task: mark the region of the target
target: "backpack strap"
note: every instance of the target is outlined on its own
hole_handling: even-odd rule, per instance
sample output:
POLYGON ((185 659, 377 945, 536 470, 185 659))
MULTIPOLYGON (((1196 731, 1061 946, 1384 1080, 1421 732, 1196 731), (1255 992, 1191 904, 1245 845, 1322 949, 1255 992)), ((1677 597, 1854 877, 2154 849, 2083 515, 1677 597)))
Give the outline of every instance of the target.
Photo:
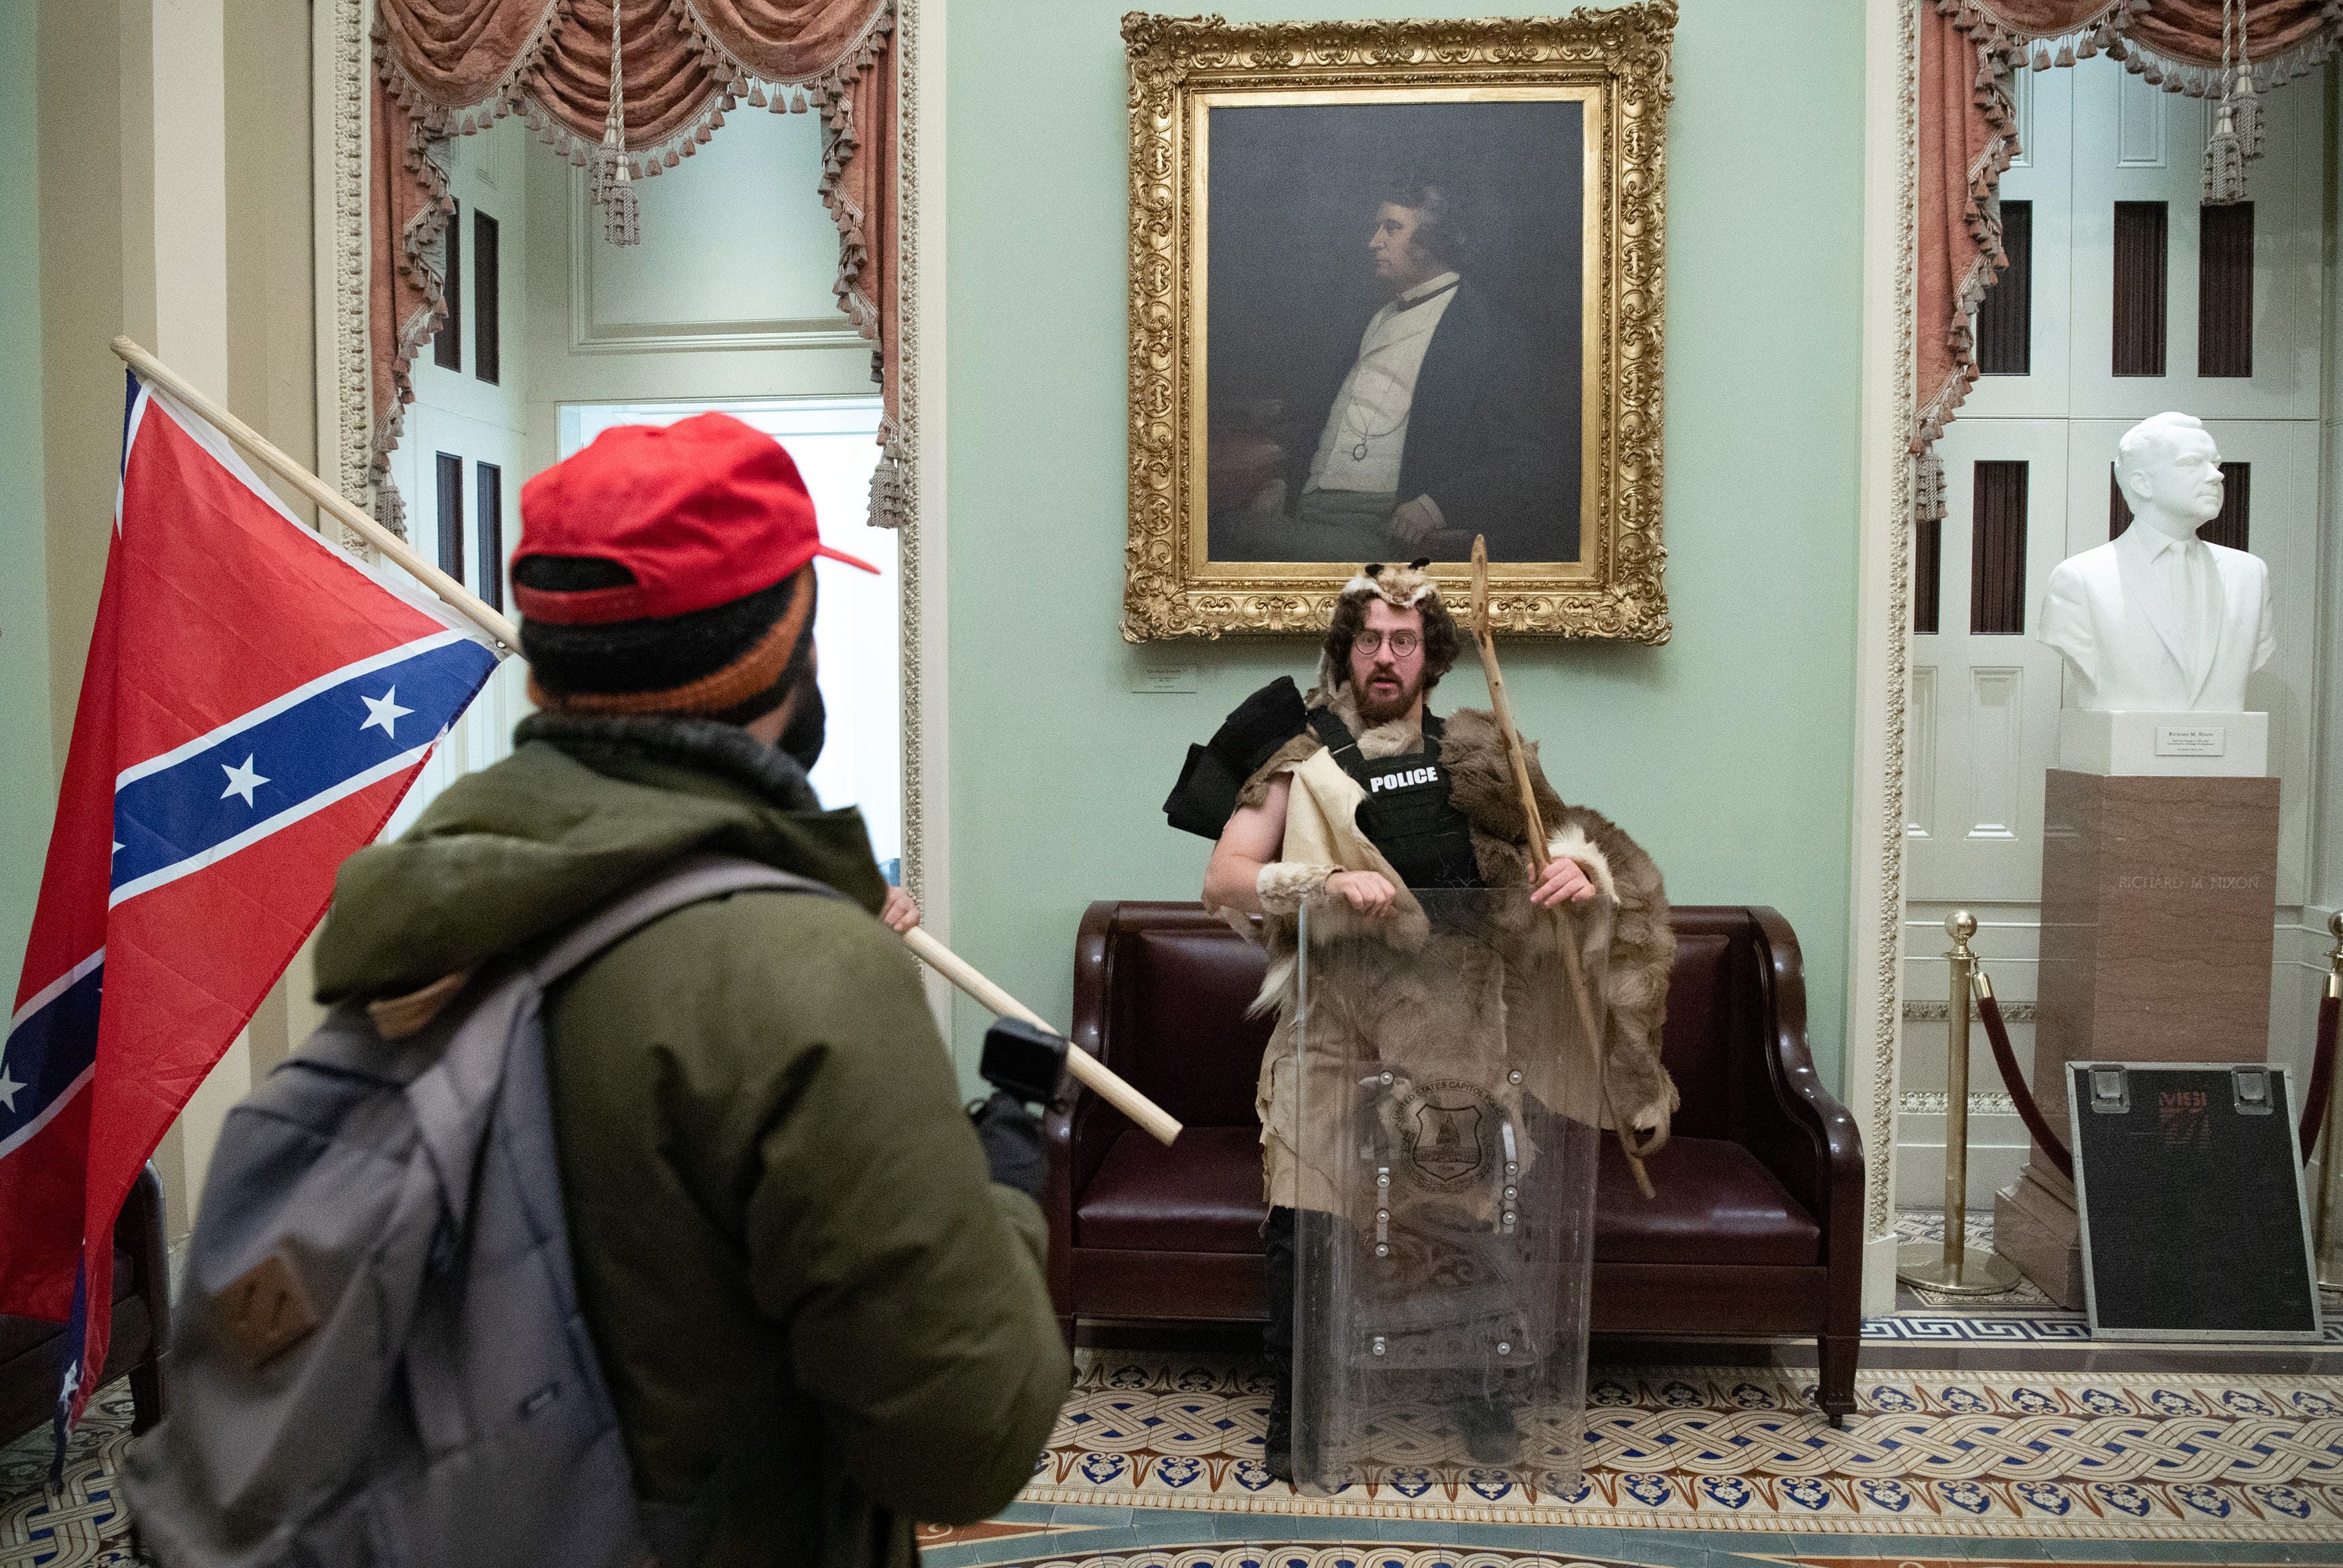
POLYGON ((822 882, 739 857, 700 853, 684 859, 654 882, 618 900, 562 936, 530 968, 540 989, 546 989, 627 935, 677 909, 737 891, 760 889, 807 893, 841 900, 844 896, 822 882))
MULTIPOLYGON (((705 854, 681 860, 660 879, 618 900, 560 939, 531 968, 538 986, 545 990, 631 932, 679 908, 733 892, 763 889, 843 899, 844 895, 821 882, 738 857, 705 854)), ((749 1445, 738 1440, 729 1443, 690 1504, 662 1505, 637 1497, 638 1520, 659 1568, 682 1568, 698 1561, 714 1537, 727 1500, 749 1471, 749 1445)))
POLYGON ((1309 722, 1313 732, 1343 770, 1364 785, 1364 762, 1356 739, 1345 723, 1325 706, 1310 710, 1309 722))
MULTIPOLYGON (((687 857, 654 881, 618 899, 559 938, 524 971, 540 992, 633 931, 676 909, 735 891, 761 888, 843 898, 825 884, 742 858, 707 854, 687 857)), ((455 1224, 462 1224, 480 1131, 507 1070, 503 1033, 459 1030, 447 1050, 405 1088, 419 1136, 429 1149, 455 1224)))

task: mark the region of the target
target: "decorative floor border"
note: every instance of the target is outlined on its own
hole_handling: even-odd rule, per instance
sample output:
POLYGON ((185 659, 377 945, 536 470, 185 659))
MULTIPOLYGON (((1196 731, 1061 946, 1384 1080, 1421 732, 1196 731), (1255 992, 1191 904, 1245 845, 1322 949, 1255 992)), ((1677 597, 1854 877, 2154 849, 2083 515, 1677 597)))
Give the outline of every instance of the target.
POLYGON ((1081 1508, 1810 1536, 1969 1537, 2109 1541, 2331 1543, 2343 1539, 2343 1377, 2295 1373, 2121 1372, 1865 1372, 1857 1381, 1858 1413, 1835 1429, 1814 1409, 1812 1377, 1791 1369, 1652 1368, 1597 1373, 1580 1424, 1566 1412, 1523 1412, 1523 1460, 1511 1469, 1475 1466, 1450 1437, 1401 1412, 1388 1429, 1395 1444, 1377 1481, 1299 1497, 1260 1464, 1267 1381, 1251 1362, 1091 1354, 1022 1503, 1081 1508))
MULTIPOLYGON (((2095 1340, 2084 1314, 2058 1312, 2005 1312, 1974 1313, 1911 1312, 1865 1320, 1861 1334, 1865 1343, 2021 1344, 2096 1345, 2130 1350, 2154 1350, 2157 1342, 2095 1340)), ((2308 1342, 2286 1348, 2296 1350, 2343 1345, 2343 1319, 2325 1322, 2318 1347, 2308 1342)), ((2195 1352, 2228 1348, 2250 1352, 2268 1348, 2264 1346, 2230 1347, 2175 1342, 2172 1348, 2195 1352)))

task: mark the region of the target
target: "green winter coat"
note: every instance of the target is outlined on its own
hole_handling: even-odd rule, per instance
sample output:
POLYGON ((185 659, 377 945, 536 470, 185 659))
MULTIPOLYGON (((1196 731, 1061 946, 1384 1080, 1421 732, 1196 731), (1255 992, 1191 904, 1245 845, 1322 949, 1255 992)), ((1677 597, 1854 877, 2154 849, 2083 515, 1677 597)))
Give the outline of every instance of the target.
POLYGON ((873 915, 884 894, 858 812, 820 811, 795 763, 736 728, 685 719, 566 720, 541 716, 524 724, 516 755, 449 788, 398 842, 361 850, 343 867, 317 957, 320 1000, 398 996, 568 927, 689 852, 710 850, 749 857, 830 884, 848 899, 751 890, 677 910, 614 946, 557 991, 548 1013, 549 1081, 580 1299, 614 1395, 640 1493, 659 1503, 691 1504, 730 1456, 709 1564, 862 1565, 914 1562, 913 1523, 970 1523, 1000 1511, 1029 1478, 1071 1380, 1043 1279, 1044 1223, 1024 1194, 991 1183, 910 957, 873 915))

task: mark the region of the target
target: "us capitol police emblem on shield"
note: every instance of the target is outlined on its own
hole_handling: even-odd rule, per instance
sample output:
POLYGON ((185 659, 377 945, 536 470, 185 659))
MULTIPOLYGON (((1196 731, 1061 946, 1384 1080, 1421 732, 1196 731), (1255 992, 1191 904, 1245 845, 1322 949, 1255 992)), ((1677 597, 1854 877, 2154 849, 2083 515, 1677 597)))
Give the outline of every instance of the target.
POLYGON ((1481 1087, 1464 1080, 1444 1079, 1422 1083, 1412 1113, 1403 1126, 1407 1159, 1406 1172, 1415 1185, 1433 1192, 1453 1192, 1486 1177, 1503 1114, 1493 1097, 1481 1087))

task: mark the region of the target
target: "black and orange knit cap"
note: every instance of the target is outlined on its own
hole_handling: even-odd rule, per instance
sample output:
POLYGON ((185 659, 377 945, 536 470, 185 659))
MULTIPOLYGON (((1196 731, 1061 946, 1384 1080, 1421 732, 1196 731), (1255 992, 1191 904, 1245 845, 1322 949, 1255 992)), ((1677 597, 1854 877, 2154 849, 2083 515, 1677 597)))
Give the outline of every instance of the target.
POLYGON ((822 555, 876 573, 877 568, 820 542, 813 505, 793 461, 778 442, 730 416, 708 412, 666 427, 622 426, 606 431, 586 448, 529 480, 521 492, 522 533, 511 568, 532 701, 550 711, 586 715, 686 714, 745 724, 777 708, 809 669, 816 594, 812 558, 822 555))

